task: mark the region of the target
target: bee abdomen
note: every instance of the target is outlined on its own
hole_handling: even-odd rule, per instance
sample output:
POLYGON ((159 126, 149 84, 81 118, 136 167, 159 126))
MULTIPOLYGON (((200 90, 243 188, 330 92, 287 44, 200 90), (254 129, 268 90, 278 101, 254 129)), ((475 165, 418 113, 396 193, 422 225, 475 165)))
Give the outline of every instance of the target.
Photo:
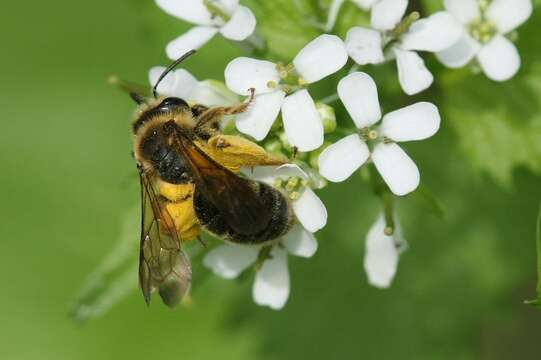
POLYGON ((294 219, 293 212, 290 203, 286 197, 279 191, 270 186, 260 182, 256 182, 259 197, 263 204, 265 209, 271 216, 268 224, 263 231, 252 234, 242 234, 236 231, 228 224, 227 217, 223 214, 208 200, 196 189, 194 196, 194 206, 196 214, 201 224, 205 229, 219 237, 229 241, 241 244, 262 244, 273 241, 286 234, 290 228, 294 219))

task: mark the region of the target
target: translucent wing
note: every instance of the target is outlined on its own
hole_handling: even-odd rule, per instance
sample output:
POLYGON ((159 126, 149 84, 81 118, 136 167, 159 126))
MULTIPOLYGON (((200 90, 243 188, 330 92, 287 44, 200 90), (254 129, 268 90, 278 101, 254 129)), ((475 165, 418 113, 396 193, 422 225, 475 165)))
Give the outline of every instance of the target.
POLYGON ((153 175, 146 173, 141 168, 140 172, 142 213, 139 270, 139 281, 146 303, 150 303, 152 292, 157 289, 164 303, 171 307, 175 306, 189 290, 191 282, 191 268, 189 260, 181 248, 179 237, 173 222, 155 188, 155 180, 153 175))

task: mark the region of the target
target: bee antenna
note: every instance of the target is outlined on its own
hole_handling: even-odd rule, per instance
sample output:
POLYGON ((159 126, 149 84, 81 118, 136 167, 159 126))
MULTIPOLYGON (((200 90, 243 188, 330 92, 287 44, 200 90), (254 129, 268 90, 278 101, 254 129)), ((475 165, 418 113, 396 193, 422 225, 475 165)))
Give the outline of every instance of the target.
POLYGON ((158 86, 165 77, 172 71, 181 63, 196 52, 196 50, 191 50, 180 57, 180 58, 175 61, 164 70, 158 79, 152 90, 153 94, 154 97, 157 98, 157 88, 158 86))

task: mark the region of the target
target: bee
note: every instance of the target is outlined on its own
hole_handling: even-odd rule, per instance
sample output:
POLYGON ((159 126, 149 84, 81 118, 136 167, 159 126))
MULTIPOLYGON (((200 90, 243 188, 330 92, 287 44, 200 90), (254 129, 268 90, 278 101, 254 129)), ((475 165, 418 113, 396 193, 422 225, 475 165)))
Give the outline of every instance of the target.
POLYGON ((255 97, 252 89, 249 101, 229 107, 219 107, 209 108, 199 104, 189 105, 185 100, 175 97, 160 97, 157 93, 158 84, 179 64, 196 51, 191 51, 166 68, 152 89, 154 98, 148 99, 134 92, 129 95, 140 105, 132 126, 134 138, 134 154, 140 179, 142 212, 139 266, 139 281, 146 304, 150 303, 152 293, 157 290, 166 306, 174 307, 189 290, 192 276, 190 261, 183 249, 186 242, 198 237, 202 228, 216 236, 230 242, 249 245, 263 245, 272 243, 288 232, 294 220, 293 210, 289 200, 282 192, 264 183, 247 178, 239 172, 241 166, 278 165, 285 163, 282 159, 273 158, 257 145, 243 138, 220 134, 220 124, 223 116, 239 114, 247 110, 255 97))

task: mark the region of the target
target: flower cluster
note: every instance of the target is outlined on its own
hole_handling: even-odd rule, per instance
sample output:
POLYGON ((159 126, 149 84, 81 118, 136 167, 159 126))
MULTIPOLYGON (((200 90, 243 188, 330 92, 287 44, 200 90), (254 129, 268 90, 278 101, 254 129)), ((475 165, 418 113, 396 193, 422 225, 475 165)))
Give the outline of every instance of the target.
POLYGON ((472 0, 445 0, 445 7, 462 25, 461 37, 450 47, 437 53, 437 57, 442 63, 451 68, 458 68, 470 63, 475 57, 486 76, 495 81, 506 81, 513 77, 518 71, 520 67, 520 57, 518 51, 514 45, 506 36, 527 20, 531 16, 533 9, 531 0, 495 0, 491 2, 472 0))
MULTIPOLYGON (((271 61, 263 55, 258 58, 244 56, 231 60, 224 71, 225 83, 213 80, 199 81, 185 69, 170 72, 157 89, 160 94, 181 97, 191 102, 211 106, 232 105, 254 91, 256 96, 246 111, 236 116, 234 132, 255 139, 268 151, 289 159, 289 164, 278 167, 259 167, 244 170, 244 175, 275 187, 291 200, 297 223, 284 237, 264 246, 220 245, 210 250, 203 259, 204 265, 223 278, 235 278, 251 266, 256 270, 253 292, 254 302, 277 310, 284 306, 290 293, 290 278, 287 265, 289 254, 307 258, 314 255, 318 246, 314 233, 326 226, 328 211, 314 191, 330 183, 343 182, 364 167, 384 210, 367 234, 364 265, 370 284, 383 288, 390 286, 396 272, 399 256, 407 248, 391 198, 396 199, 412 193, 420 184, 420 169, 398 143, 423 140, 435 135, 440 127, 441 118, 437 106, 429 102, 417 102, 383 114, 375 81, 369 74, 371 67, 396 60, 399 84, 406 95, 414 95, 428 89, 435 80, 422 57, 431 52, 447 67, 456 68, 467 65, 475 59, 488 78, 497 81, 508 80, 518 72, 521 58, 508 35, 528 19, 532 12, 532 0, 444 0, 445 10, 421 18, 420 8, 408 13, 409 0, 350 0, 370 15, 370 23, 354 25, 343 39, 331 32, 345 0, 334 0, 329 10, 326 32, 307 43, 293 58, 283 62, 271 61), (355 126, 341 127, 349 119, 336 119, 331 105, 339 99, 355 126), (315 97, 312 87, 319 82, 331 83, 330 76, 337 77, 325 97, 315 97)), ((254 13, 236 0, 155 0, 164 11, 196 26, 167 45, 166 54, 173 60, 193 49, 198 49, 218 33, 230 40, 246 42, 258 37, 254 13)), ((157 67, 150 69, 150 82, 154 85, 164 68, 157 67)))

